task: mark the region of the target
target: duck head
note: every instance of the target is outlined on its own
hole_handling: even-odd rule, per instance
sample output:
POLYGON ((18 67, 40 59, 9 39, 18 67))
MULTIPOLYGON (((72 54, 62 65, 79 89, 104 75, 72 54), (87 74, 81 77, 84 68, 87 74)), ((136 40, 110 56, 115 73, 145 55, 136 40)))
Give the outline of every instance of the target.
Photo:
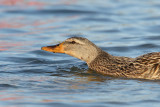
POLYGON ((78 37, 73 37, 66 39, 66 40, 59 44, 51 46, 42 47, 41 49, 47 51, 57 53, 64 53, 77 58, 84 61, 88 64, 96 58, 99 53, 100 51, 101 53, 101 49, 97 47, 97 46, 87 39, 86 38, 78 37))

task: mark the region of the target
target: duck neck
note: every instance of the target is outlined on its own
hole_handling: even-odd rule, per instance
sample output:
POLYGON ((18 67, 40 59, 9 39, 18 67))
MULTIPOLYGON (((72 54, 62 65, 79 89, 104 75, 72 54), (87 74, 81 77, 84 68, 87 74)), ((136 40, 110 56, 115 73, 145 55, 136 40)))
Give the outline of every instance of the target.
POLYGON ((123 70, 124 68, 127 69, 126 66, 130 64, 130 62, 134 61, 134 58, 124 57, 113 56, 109 54, 108 53, 103 51, 103 52, 100 53, 92 62, 88 64, 89 68, 91 68, 93 70, 104 73, 105 74, 107 74, 108 73, 109 75, 113 75, 111 74, 113 73, 109 71, 114 71, 113 70, 117 72, 120 70, 123 70), (103 72, 104 71, 106 72, 103 72), (110 74, 109 73, 110 72, 110 74))
POLYGON ((104 51, 100 50, 98 51, 97 52, 97 53, 89 56, 88 60, 86 61, 84 62, 86 62, 88 66, 93 62, 94 62, 100 57, 105 55, 106 57, 104 58, 108 58, 108 60, 111 55, 104 51))

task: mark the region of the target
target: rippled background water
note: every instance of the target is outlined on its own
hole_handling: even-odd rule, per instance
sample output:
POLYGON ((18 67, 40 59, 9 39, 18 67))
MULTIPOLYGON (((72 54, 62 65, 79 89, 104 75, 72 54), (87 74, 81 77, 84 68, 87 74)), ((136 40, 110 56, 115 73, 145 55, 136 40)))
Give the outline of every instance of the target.
POLYGON ((153 81, 125 79, 107 77, 88 71, 87 66, 85 63, 77 59, 64 54, 56 54, 45 52, 40 50, 41 46, 56 44, 73 35, 79 35, 87 38, 106 51, 113 55, 122 56, 135 57, 150 52, 160 51, 160 0, 0 0, 0 106, 7 107, 28 107, 38 106, 79 107, 85 106, 90 107, 118 107, 122 106, 131 107, 144 107, 149 106, 156 107, 160 107, 160 81, 153 81))

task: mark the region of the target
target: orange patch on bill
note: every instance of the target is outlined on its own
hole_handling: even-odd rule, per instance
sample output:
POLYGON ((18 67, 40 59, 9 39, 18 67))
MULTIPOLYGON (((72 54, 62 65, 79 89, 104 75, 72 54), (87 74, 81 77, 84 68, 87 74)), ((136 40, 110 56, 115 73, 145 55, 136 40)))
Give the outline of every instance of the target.
POLYGON ((47 51, 57 53, 64 53, 63 43, 60 43, 60 44, 52 46, 41 47, 43 48, 40 49, 47 51))

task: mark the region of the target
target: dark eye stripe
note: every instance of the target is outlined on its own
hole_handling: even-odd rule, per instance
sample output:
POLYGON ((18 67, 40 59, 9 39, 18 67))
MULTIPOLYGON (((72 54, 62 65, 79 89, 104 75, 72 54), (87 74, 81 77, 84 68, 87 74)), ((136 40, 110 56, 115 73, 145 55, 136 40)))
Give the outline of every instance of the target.
POLYGON ((73 41, 70 43, 74 44, 77 42, 73 41))

